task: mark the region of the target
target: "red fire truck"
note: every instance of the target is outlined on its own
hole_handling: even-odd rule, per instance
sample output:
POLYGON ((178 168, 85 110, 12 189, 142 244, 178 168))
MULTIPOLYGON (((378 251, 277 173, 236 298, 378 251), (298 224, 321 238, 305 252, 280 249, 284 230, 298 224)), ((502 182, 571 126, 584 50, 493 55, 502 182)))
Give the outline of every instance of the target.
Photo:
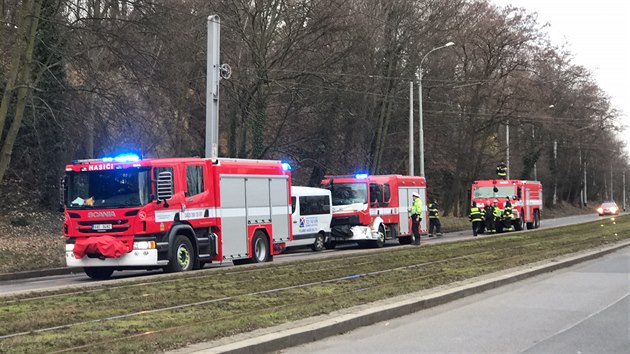
POLYGON ((232 261, 236 264, 248 262, 263 262, 271 260, 274 253, 274 245, 279 246, 290 240, 291 231, 290 188, 289 166, 278 161, 188 158, 142 159, 135 155, 120 155, 113 158, 78 160, 67 166, 62 185, 65 219, 63 230, 66 237, 66 259, 68 267, 82 267, 90 278, 101 279, 110 277, 114 270, 163 268, 169 272, 186 271, 201 267, 208 262, 232 261))
POLYGON ((376 175, 358 174, 350 176, 326 176, 322 182, 322 187, 330 190, 332 195, 333 217, 331 224, 331 234, 326 244, 327 248, 333 248, 338 242, 356 242, 381 248, 388 239, 397 239, 402 244, 410 244, 412 240, 411 222, 409 215, 409 211, 412 201, 412 193, 419 193, 425 210, 421 225, 421 233, 427 234, 426 183, 424 177, 418 177, 395 175, 376 175))
MULTIPOLYGON (((471 202, 475 202, 479 208, 484 208, 487 204, 492 204, 496 200, 500 209, 503 210, 508 199, 512 205, 513 211, 512 225, 516 231, 522 230, 526 224, 527 229, 539 228, 540 224, 540 219, 543 206, 542 186, 540 182, 536 181, 516 180, 479 180, 473 182, 471 190, 471 202)), ((500 231, 499 227, 496 231, 500 231)))

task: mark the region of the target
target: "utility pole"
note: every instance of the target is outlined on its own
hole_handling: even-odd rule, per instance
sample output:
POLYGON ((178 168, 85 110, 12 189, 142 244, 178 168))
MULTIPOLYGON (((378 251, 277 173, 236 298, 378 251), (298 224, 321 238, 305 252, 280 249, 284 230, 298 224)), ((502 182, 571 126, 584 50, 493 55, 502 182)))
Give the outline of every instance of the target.
POLYGON ((206 99, 205 158, 217 159, 218 155, 219 125, 219 85, 220 79, 228 79, 231 75, 231 67, 226 64, 220 65, 220 19, 218 15, 212 15, 207 17, 207 66, 206 99))
POLYGON ((555 206, 557 203, 557 140, 554 140, 553 150, 554 158, 554 186, 552 204, 555 206))
MULTIPOLYGON (((538 163, 534 162, 533 171, 534 169, 534 180, 537 181, 537 164, 538 163)), ((535 143, 535 127, 532 123, 532 139, 534 145, 535 143)))
POLYGON ((586 169, 587 165, 585 160, 584 162, 584 170, 583 174, 584 184, 584 206, 586 207, 588 202, 587 193, 587 173, 586 169))
POLYGON ((506 177, 509 181, 510 177, 510 148, 509 135, 510 137, 509 130, 509 120, 507 120, 506 127, 506 159, 507 171, 507 175, 506 177))
POLYGON ((610 178, 611 182, 610 191, 611 192, 610 199, 612 201, 614 201, 613 188, 613 166, 611 162, 610 178))
MULTIPOLYGON (((424 143, 423 120, 422 97, 422 78, 423 74, 422 72, 422 68, 420 65, 419 84, 419 95, 418 93, 419 101, 419 139, 420 169, 420 176, 425 177, 424 162, 424 143)), ((426 54, 425 57, 426 59, 426 54)))
POLYGON ((409 176, 414 176, 414 143, 413 134, 414 136, 413 123, 413 81, 410 81, 410 95, 409 100, 410 98, 409 113, 409 159, 408 164, 409 172, 408 170, 409 176))
POLYGON ((218 15, 212 15, 207 18, 207 71, 206 94, 206 124, 205 147, 205 158, 217 159, 218 155, 218 136, 219 124, 218 120, 219 112, 219 92, 220 66, 219 62, 220 56, 220 19, 218 15))
POLYGON ((622 195, 623 203, 622 201, 623 207, 623 211, 626 211, 626 193, 625 176, 625 171, 623 171, 622 178, 623 189, 622 190, 622 195))

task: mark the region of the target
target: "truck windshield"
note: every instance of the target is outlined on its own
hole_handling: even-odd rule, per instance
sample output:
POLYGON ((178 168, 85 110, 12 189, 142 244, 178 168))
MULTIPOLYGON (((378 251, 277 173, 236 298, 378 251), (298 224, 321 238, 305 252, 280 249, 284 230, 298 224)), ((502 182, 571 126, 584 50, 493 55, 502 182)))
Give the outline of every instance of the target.
POLYGON ((131 207, 144 205, 148 203, 150 199, 151 189, 150 168, 141 169, 137 168, 132 169, 76 172, 71 172, 67 174, 67 191, 66 206, 70 209, 101 208, 131 207))
POLYGON ((334 206, 343 205, 347 205, 359 203, 363 204, 367 203, 368 198, 367 197, 367 183, 335 183, 332 185, 323 186, 330 190, 332 195, 332 203, 334 206))
POLYGON ((473 193, 475 199, 484 198, 498 198, 513 197, 515 194, 515 186, 497 186, 498 192, 494 192, 494 186, 482 186, 474 188, 474 195, 473 193))

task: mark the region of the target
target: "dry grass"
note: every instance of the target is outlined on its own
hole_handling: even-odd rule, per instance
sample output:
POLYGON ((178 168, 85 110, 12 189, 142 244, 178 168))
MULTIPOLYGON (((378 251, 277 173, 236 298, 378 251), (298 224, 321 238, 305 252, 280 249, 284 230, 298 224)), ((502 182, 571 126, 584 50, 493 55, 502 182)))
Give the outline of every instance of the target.
POLYGON ((22 213, 11 213, 0 217, 0 273, 5 273, 59 267, 65 266, 64 251, 65 241, 61 229, 63 221, 63 213, 24 212, 22 213))
POLYGON ((12 353, 69 351, 74 352, 111 352, 120 353, 161 351, 270 326, 437 286, 616 242, 630 238, 630 217, 621 217, 616 222, 612 219, 551 230, 543 230, 420 247, 405 247, 377 250, 368 253, 286 263, 272 263, 257 267, 238 267, 181 274, 165 279, 143 279, 131 284, 58 291, 53 293, 22 295, 0 299, 0 336, 59 326, 66 328, 0 339, 0 352, 12 353), (187 305, 176 309, 159 310, 173 305, 187 305), (126 317, 115 317, 132 313, 126 317))

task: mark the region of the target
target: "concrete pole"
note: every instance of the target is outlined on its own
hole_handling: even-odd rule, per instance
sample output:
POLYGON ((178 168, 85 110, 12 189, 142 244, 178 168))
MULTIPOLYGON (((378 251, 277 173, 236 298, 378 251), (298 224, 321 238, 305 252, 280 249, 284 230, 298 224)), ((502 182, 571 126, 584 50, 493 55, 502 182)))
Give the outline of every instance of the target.
POLYGON ((554 158, 554 186, 552 204, 555 206, 557 203, 557 140, 554 140, 553 150, 554 158))
POLYGON ((507 175, 506 177, 509 181, 510 177, 510 146, 509 135, 510 137, 509 130, 509 120, 507 120, 506 127, 506 157, 507 175))
MULTIPOLYGON (((538 163, 534 162, 534 167, 533 165, 534 172, 534 180, 537 181, 537 164, 538 163)), ((534 142, 535 144, 535 128, 533 124, 532 126, 532 139, 534 142)))
POLYGON ((413 134, 414 136, 413 123, 413 81, 410 81, 410 93, 409 116, 409 160, 408 165, 409 171, 408 169, 409 176, 414 176, 414 141, 413 134))
POLYGON ((419 86, 419 90, 418 94, 419 100, 418 107, 419 105, 419 139, 420 169, 420 176, 425 177, 424 160, 424 143, 423 134, 424 136, 423 127, 423 118, 422 95, 422 78, 423 74, 422 72, 422 68, 420 68, 419 86))
POLYGON ((625 170, 622 175, 622 196, 623 202, 622 200, 623 207, 623 211, 626 211, 626 193, 625 176, 625 170))
POLYGON ((611 162, 610 178, 611 182, 610 191, 610 200, 613 201, 614 201, 613 188, 613 166, 611 162))
POLYGON ((588 201, 587 194, 587 173, 586 169, 587 165, 585 160, 584 162, 584 173, 583 177, 584 181, 584 206, 587 206, 588 201))
POLYGON ((206 103, 206 114, 205 157, 215 159, 218 157, 219 116, 219 92, 220 70, 220 19, 218 15, 210 15, 207 20, 207 70, 206 103))

